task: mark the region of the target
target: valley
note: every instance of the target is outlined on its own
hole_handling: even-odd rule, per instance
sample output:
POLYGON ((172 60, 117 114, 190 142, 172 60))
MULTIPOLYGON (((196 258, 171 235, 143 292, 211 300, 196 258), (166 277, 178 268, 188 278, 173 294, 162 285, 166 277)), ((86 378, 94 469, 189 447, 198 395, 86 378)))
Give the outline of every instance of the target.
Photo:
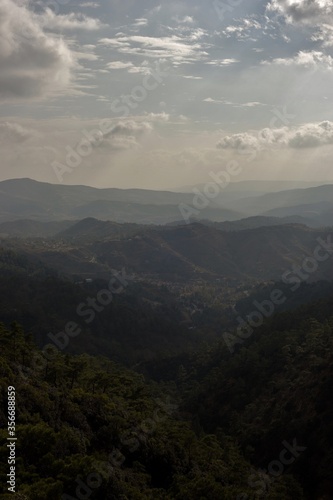
MULTIPOLYGON (((332 374, 331 334, 332 328, 333 272, 332 227, 306 223, 305 214, 282 217, 252 216, 234 221, 198 220, 189 222, 177 220, 164 224, 145 223, 143 219, 124 223, 91 217, 75 220, 67 210, 59 220, 59 208, 49 201, 50 212, 27 219, 26 207, 0 226, 0 317, 3 346, 2 364, 10 363, 10 373, 20 393, 21 446, 39 430, 55 444, 59 435, 71 434, 69 451, 52 448, 52 458, 44 473, 55 477, 54 460, 63 460, 65 452, 70 454, 73 470, 82 470, 78 453, 89 460, 107 463, 106 454, 111 448, 125 458, 118 462, 113 458, 96 497, 125 494, 138 498, 127 484, 127 475, 142 483, 145 498, 183 499, 186 491, 205 492, 213 488, 212 498, 255 498, 264 491, 267 498, 319 499, 333 492, 333 484, 327 476, 332 464, 329 454, 319 455, 324 441, 330 445, 332 405, 329 386, 332 374), (154 400, 167 394, 174 411, 166 413, 161 427, 156 420, 152 433, 141 434, 137 427, 125 430, 134 406, 142 406, 133 421, 149 419, 149 408, 154 408, 154 400), (296 441, 303 452, 287 472, 274 482, 269 471, 270 463, 281 451, 281 443, 292 443, 296 441), (171 431, 176 441, 169 450, 158 451, 171 431), (74 445, 74 433, 80 432, 90 445, 74 445), (152 463, 168 460, 163 478, 152 463), (98 403, 98 414, 86 413, 92 400, 98 403), (185 468, 198 482, 180 480, 185 468), (55 394, 63 409, 60 414, 53 402, 55 394), (145 473, 145 479, 139 479, 136 462, 145 473), (185 454, 181 459, 173 446, 182 447, 185 454), (69 409, 73 404, 79 417, 74 418, 69 409), (207 457, 215 451, 217 463, 207 457), (46 405, 51 413, 49 418, 42 408, 46 405), (241 479, 236 472, 240 468, 244 471, 241 479), (227 478, 221 483, 222 468, 227 478), (314 456, 319 466, 311 466, 314 456), (38 424, 30 422, 35 414, 38 424), (28 396, 35 402, 30 407, 28 396)), ((59 464, 63 480, 56 483, 45 479, 43 471, 38 476, 41 494, 28 479, 22 491, 34 499, 59 498, 59 492, 74 491, 70 479, 59 464)), ((37 468, 38 460, 24 451, 18 474, 25 477, 32 461, 37 468)), ((288 199, 278 193, 270 193, 270 198, 288 199)), ((77 195, 81 188, 69 188, 77 195)), ((24 203, 30 203, 28 189, 24 203)))

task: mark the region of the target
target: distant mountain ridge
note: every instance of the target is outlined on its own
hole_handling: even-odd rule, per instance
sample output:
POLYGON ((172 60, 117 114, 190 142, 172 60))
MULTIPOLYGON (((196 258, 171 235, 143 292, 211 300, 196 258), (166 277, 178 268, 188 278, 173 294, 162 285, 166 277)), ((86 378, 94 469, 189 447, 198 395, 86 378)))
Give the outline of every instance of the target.
MULTIPOLYGON (((72 275, 107 276, 111 269, 120 269, 125 268, 138 276, 151 276, 155 279, 185 280, 192 279, 218 279, 235 280, 239 282, 252 280, 280 280, 284 272, 292 269, 293 265, 302 265, 305 258, 312 258, 320 237, 326 241, 332 233, 333 229, 322 230, 309 228, 301 224, 280 225, 227 232, 213 226, 208 226, 198 223, 180 226, 150 226, 121 225, 90 219, 86 219, 58 234, 59 241, 34 242, 30 245, 22 241, 24 251, 45 264, 65 274, 72 275)), ((318 266, 315 273, 309 275, 310 279, 333 279, 333 268, 331 259, 327 259, 318 266)))
MULTIPOLYGON (((162 224, 181 218, 181 213, 179 207, 180 203, 192 205, 194 195, 186 193, 177 193, 136 189, 118 189, 114 188, 100 189, 84 186, 77 186, 50 184, 38 182, 30 179, 14 179, 0 182, 0 221, 9 221, 22 218, 43 221, 68 220, 77 220, 90 217, 122 223, 131 222, 145 224, 162 224)), ((205 217, 215 220, 237 220, 241 215, 237 211, 226 209, 211 203, 201 212, 205 217)))
MULTIPOLYGON (((114 188, 100 189, 84 186, 57 185, 38 182, 30 179, 15 179, 0 182, 0 223, 22 219, 28 219, 41 222, 62 221, 75 221, 91 217, 102 220, 109 220, 117 223, 166 224, 182 220, 181 205, 192 208, 196 219, 220 222, 231 222, 252 217, 298 217, 303 218, 302 222, 315 227, 333 225, 333 185, 326 185, 301 189, 289 189, 285 191, 273 192, 257 195, 243 185, 244 191, 235 191, 236 187, 229 185, 224 191, 223 187, 215 198, 201 198, 201 205, 196 204, 195 193, 182 193, 136 189, 118 189, 114 188)), ((253 192, 253 181, 249 182, 253 192)))
POLYGON ((275 216, 302 215, 307 212, 311 212, 316 211, 318 216, 321 211, 326 211, 333 207, 333 183, 325 185, 303 189, 294 189, 272 193, 267 193, 258 197, 252 197, 226 204, 227 207, 231 209, 236 205, 238 210, 242 211, 250 215, 268 215, 275 216))

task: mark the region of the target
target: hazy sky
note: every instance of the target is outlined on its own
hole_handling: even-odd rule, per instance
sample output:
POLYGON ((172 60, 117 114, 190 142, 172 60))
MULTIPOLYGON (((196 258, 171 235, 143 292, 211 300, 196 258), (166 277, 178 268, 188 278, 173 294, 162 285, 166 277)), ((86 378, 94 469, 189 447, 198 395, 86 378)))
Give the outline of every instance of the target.
POLYGON ((130 0, 77 1, 71 0, 0 0, 0 119, 1 178, 28 177, 43 181, 98 186, 165 188, 209 182, 209 172, 225 170, 232 159, 241 166, 236 179, 296 179, 333 182, 333 0, 186 0, 170 1, 130 0))

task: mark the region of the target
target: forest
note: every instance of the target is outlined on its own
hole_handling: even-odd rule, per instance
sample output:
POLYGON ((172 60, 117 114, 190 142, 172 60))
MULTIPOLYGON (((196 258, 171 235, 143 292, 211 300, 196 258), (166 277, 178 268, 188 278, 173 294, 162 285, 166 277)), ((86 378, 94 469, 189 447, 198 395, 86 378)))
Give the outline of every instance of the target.
MULTIPOLYGON (((332 283, 325 281, 305 284, 284 304, 231 353, 218 326, 224 325, 231 336, 235 331, 236 325, 229 307, 223 308, 219 302, 212 307, 207 307, 214 285, 194 286, 182 303, 176 300, 178 293, 153 282, 132 282, 123 293, 115 294, 111 303, 89 324, 75 315, 76 306, 107 285, 103 280, 79 284, 19 252, 3 248, 0 254, 2 291, 0 343, 1 397, 1 497, 32 500, 89 498, 130 500, 143 499, 288 499, 331 498, 333 487, 331 475, 333 438, 332 283), (17 411, 17 450, 16 471, 18 490, 13 494, 6 489, 7 459, 7 386, 15 387, 17 411), (53 333, 64 331, 67 319, 77 320, 81 334, 70 339, 64 348, 49 340, 49 324, 53 325, 53 333), (198 309, 186 319, 186 310, 194 300, 198 309)), ((228 291, 237 303, 238 313, 245 315, 253 298, 262 301, 278 284, 259 285, 243 297, 236 288, 228 291)))

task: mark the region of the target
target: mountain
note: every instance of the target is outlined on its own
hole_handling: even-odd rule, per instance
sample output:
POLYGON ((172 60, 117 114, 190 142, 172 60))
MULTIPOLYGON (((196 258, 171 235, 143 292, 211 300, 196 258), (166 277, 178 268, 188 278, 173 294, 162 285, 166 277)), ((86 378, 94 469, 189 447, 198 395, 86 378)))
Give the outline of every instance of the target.
MULTIPOLYGON (((98 189, 85 186, 73 186, 42 183, 29 179, 15 179, 0 182, 0 221, 10 221, 23 218, 41 221, 77 220, 88 217, 93 217, 103 220, 111 220, 117 222, 134 222, 144 224, 162 224, 179 219, 182 215, 179 205, 184 204, 192 207, 194 194, 134 189, 98 189)), ((237 211, 224 209, 212 202, 200 212, 203 216, 214 220, 234 220, 242 216, 237 211)))
POLYGON ((64 231, 74 224, 74 221, 64 221, 42 222, 26 219, 20 219, 14 221, 4 222, 0 223, 0 237, 6 237, 10 236, 26 238, 27 237, 51 237, 55 235, 60 232, 64 231))
POLYGON ((88 297, 98 297, 101 290, 107 290, 111 272, 108 268, 108 280, 96 279, 92 282, 81 281, 76 283, 58 275, 54 270, 19 253, 0 248, 0 294, 2 298, 0 305, 0 324, 10 325, 14 321, 18 321, 31 334, 38 345, 43 346, 50 342, 49 332, 56 336, 62 331, 69 320, 77 322, 81 330, 80 336, 71 340, 67 347, 70 353, 87 353, 99 355, 106 355, 115 360, 129 364, 154 357, 160 349, 176 352, 194 345, 199 341, 197 331, 189 331, 185 319, 183 306, 178 303, 178 298, 168 291, 146 283, 135 283, 125 271, 127 282, 124 286, 124 293, 115 293, 107 306, 94 310, 101 314, 89 314, 88 297))
POLYGON ((332 453, 333 439, 333 401, 332 397, 333 375, 333 319, 332 312, 333 296, 328 296, 324 299, 308 304, 290 312, 276 315, 261 326, 255 329, 251 335, 241 338, 232 356, 223 340, 218 346, 187 359, 180 359, 185 375, 182 380, 183 386, 190 394, 185 405, 186 411, 197 416, 199 425, 207 432, 218 432, 220 428, 226 433, 237 436, 241 449, 246 450, 255 468, 252 472, 252 484, 261 486, 264 493, 273 475, 272 468, 265 477, 265 469, 270 469, 269 464, 276 464, 284 443, 297 443, 299 451, 294 464, 286 472, 292 472, 302 485, 309 500, 333 499, 333 481, 332 477, 333 457, 332 453))
POLYGON ((120 239, 136 235, 139 231, 143 231, 147 228, 152 227, 152 226, 126 223, 122 224, 110 221, 104 221, 96 219, 91 216, 80 221, 73 223, 68 227, 56 234, 56 238, 61 239, 75 241, 91 241, 107 239, 120 239))
MULTIPOLYGON (((182 226, 143 227, 132 225, 118 225, 110 222, 87 219, 76 224, 60 234, 60 239, 54 241, 14 242, 4 240, 3 244, 15 247, 36 259, 64 274, 91 277, 106 277, 111 270, 124 268, 138 276, 153 277, 157 280, 163 280, 213 279, 234 280, 238 282, 256 280, 279 280, 283 274, 297 264, 302 266, 305 258, 313 259, 315 249, 318 245, 318 238, 327 241, 330 237, 330 231, 309 228, 300 224, 281 225, 227 232, 198 223, 182 226)), ((309 279, 329 279, 333 277, 333 269, 330 258, 320 262, 315 273, 309 273, 309 279)))
MULTIPOLYGON (((85 186, 75 186, 48 184, 26 179, 15 179, 0 182, 0 222, 14 221, 18 219, 28 219, 39 222, 62 221, 73 221, 91 217, 102 220, 109 220, 120 223, 154 224, 159 225, 184 220, 188 214, 200 220, 205 219, 218 222, 231 222, 251 216, 280 217, 300 217, 304 220, 291 220, 290 222, 304 222, 314 227, 330 225, 333 211, 333 184, 303 189, 291 189, 263 194, 262 189, 270 189, 267 183, 259 183, 256 190, 255 183, 245 184, 242 189, 230 185, 220 190, 214 198, 208 199, 194 193, 181 193, 135 189, 98 189, 85 186)), ((33 234, 38 234, 38 230, 33 227, 33 234)), ((26 233, 23 228, 21 234, 26 233)), ((41 228, 41 234, 45 234, 41 228)), ((201 193, 205 192, 203 187, 201 193)))
MULTIPOLYGON (((184 415, 180 410, 181 394, 171 387, 145 380, 143 376, 105 358, 86 355, 71 356, 56 349, 46 362, 45 352, 36 348, 24 330, 15 322, 10 328, 0 327, 0 367, 6 375, 0 386, 4 395, 1 401, 0 418, 3 423, 8 421, 8 401, 17 394, 17 450, 21 451, 13 469, 8 469, 8 461, 12 459, 14 450, 7 440, 8 428, 0 429, 0 474, 3 479, 0 484, 0 496, 2 500, 18 499, 31 500, 71 500, 75 499, 108 500, 177 500, 253 498, 253 490, 248 483, 251 465, 239 448, 236 438, 229 436, 212 436, 198 431, 192 415, 184 415), (9 471, 20 479, 19 493, 8 492, 9 471)), ((272 485, 267 500, 304 500, 301 485, 289 474, 272 485)))
MULTIPOLYGON (((62 222, 14 221, 3 226, 19 232, 51 231, 51 238, 1 238, 0 257, 0 367, 2 371, 0 421, 6 422, 8 383, 17 390, 18 447, 20 454, 16 471, 20 481, 18 497, 37 500, 71 498, 93 490, 92 471, 103 471, 99 486, 90 498, 177 499, 262 498, 288 500, 321 500, 333 498, 332 464, 333 428, 332 424, 333 342, 332 294, 333 290, 332 229, 314 229, 301 224, 274 225, 276 219, 260 217, 238 222, 252 227, 236 231, 224 231, 221 223, 158 226, 122 224, 90 218, 62 222), (127 282, 114 291, 110 279, 115 268, 127 282), (89 481, 90 489, 78 489, 72 478, 89 481), (286 298, 274 308, 276 292, 286 298), (248 330, 239 328, 240 315, 248 330), (165 416, 164 407, 174 410, 165 416), (282 279, 287 272, 293 279, 282 279), (160 401, 171 402, 161 408, 160 401), (35 348, 33 340, 44 350, 35 348)), ((7 429, 1 429, 0 472, 4 478, 8 471, 7 429)), ((5 486, 0 485, 0 497, 7 498, 5 486)))
POLYGON ((311 219, 295 215, 283 217, 265 216, 254 216, 242 219, 235 221, 215 222, 206 220, 200 220, 201 223, 215 228, 224 231, 238 231, 248 229, 253 229, 261 227, 274 226, 280 225, 299 224, 306 225, 312 227, 317 227, 317 224, 311 219))
POLYGON ((226 203, 225 207, 233 210, 236 206, 239 211, 252 215, 258 215, 282 217, 293 216, 301 216, 313 220, 314 224, 331 225, 333 221, 330 217, 333 211, 333 185, 323 185, 323 186, 277 192, 266 194, 256 197, 250 197, 226 203))
MULTIPOLYGON (((154 226, 153 224, 118 223, 116 222, 99 220, 93 217, 88 217, 82 220, 58 221, 44 222, 28 219, 19 219, 0 223, 0 238, 14 237, 25 238, 53 238, 78 241, 81 240, 101 240, 111 238, 120 238, 129 237, 154 226)), ((311 227, 321 227, 323 224, 328 226, 332 223, 333 217, 333 211, 327 211, 321 218, 321 223, 314 219, 298 216, 277 217, 269 216, 255 216, 234 221, 216 222, 208 219, 204 220, 192 218, 189 221, 193 223, 197 222, 224 231, 237 231, 245 229, 252 229, 267 226, 294 224, 302 224, 311 227)), ((167 223, 166 226, 184 226, 184 219, 167 223)))
MULTIPOLYGON (((277 192, 285 190, 298 189, 303 189, 318 186, 324 184, 323 182, 290 181, 283 181, 273 180, 269 181, 259 180, 249 180, 247 181, 236 181, 232 182, 225 187, 223 191, 227 193, 231 192, 238 193, 242 193, 244 198, 248 195, 260 195, 260 194, 277 192)), ((192 192, 194 188, 202 190, 205 184, 196 184, 198 185, 184 186, 177 189, 170 189, 170 191, 187 193, 192 192)))

